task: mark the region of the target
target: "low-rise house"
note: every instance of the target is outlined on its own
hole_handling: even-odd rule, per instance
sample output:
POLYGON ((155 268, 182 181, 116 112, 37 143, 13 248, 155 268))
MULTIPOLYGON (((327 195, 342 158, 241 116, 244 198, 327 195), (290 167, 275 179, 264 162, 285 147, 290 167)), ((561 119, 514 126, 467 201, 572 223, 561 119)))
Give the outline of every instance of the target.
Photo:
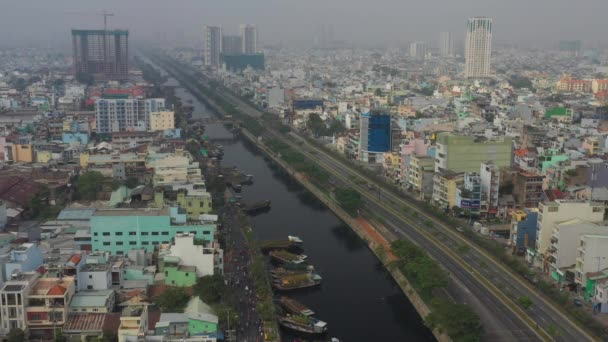
POLYGON ((148 308, 146 304, 141 306, 132 306, 124 308, 121 314, 120 321, 120 325, 117 332, 119 342, 133 342, 141 340, 144 337, 148 330, 148 308))
POLYGON ((15 329, 20 329, 26 332, 28 331, 28 324, 26 310, 27 305, 28 307, 27 299, 36 281, 40 275, 35 272, 27 272, 14 275, 11 279, 6 281, 0 292, 0 336, 7 336, 10 330, 15 329))
POLYGON ((41 278, 37 279, 27 297, 27 304, 26 311, 28 328, 30 332, 30 339, 43 338, 52 337, 55 329, 62 327, 67 320, 69 304, 76 291, 75 284, 75 279, 72 277, 63 277, 61 278, 41 278))
POLYGON ((25 272, 34 271, 44 263, 44 258, 42 252, 36 243, 23 243, 11 249, 9 253, 8 260, 4 266, 4 279, 10 279, 12 275, 21 272, 25 272))
POLYGON ((78 291, 73 297, 69 306, 69 312, 109 313, 113 310, 115 303, 115 294, 114 290, 109 289, 107 290, 100 290, 78 291))

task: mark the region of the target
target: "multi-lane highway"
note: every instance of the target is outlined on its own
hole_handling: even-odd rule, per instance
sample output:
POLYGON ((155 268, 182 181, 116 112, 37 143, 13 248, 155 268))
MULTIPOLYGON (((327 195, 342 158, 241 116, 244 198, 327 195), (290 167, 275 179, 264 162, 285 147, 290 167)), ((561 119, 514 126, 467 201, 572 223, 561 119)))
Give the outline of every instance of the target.
MULTIPOLYGON (((480 316, 484 325, 484 339, 496 341, 529 340, 550 339, 547 331, 558 330, 559 334, 553 338, 562 341, 585 341, 594 339, 591 335, 573 322, 557 307, 537 291, 521 277, 513 273, 493 257, 472 243, 451 227, 420 210, 417 203, 406 196, 398 196, 388 191, 382 191, 378 183, 373 190, 354 180, 362 179, 371 185, 375 182, 354 168, 346 161, 329 154, 294 133, 288 138, 281 134, 268 130, 268 136, 279 139, 297 149, 324 169, 340 182, 357 190, 362 194, 367 208, 383 219, 385 226, 396 234, 408 238, 421 246, 450 272, 451 281, 447 292, 457 301, 469 304, 480 316), (519 297, 529 297, 533 303, 532 307, 525 311, 516 304, 519 297), (418 211, 417 219, 403 211, 406 207, 409 212, 418 211), (433 222, 432 227, 422 223, 427 220, 433 222)), ((253 117, 259 117, 263 114, 252 106, 227 91, 222 91, 217 94, 237 106, 238 111, 253 117)), ((167 69, 186 86, 183 75, 192 75, 192 70, 187 70, 185 66, 174 64, 167 69)), ((194 84, 190 84, 191 90, 195 90, 194 84)))

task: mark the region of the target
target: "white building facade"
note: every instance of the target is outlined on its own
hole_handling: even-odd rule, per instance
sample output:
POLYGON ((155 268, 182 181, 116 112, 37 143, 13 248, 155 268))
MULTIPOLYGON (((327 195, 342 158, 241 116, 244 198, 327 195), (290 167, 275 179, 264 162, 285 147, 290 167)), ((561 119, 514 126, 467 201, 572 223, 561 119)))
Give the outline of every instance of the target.
POLYGON ((484 17, 476 17, 468 19, 465 50, 465 78, 486 78, 491 76, 491 57, 492 41, 493 23, 492 19, 484 17))

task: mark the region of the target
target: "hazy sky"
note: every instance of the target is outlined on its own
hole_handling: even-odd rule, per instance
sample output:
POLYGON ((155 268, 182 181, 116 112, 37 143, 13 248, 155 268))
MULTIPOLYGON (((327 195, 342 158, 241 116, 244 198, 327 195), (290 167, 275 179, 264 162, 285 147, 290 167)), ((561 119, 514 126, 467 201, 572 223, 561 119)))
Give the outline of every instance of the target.
POLYGON ((104 19, 96 13, 106 10, 114 13, 115 17, 109 18, 109 27, 130 29, 132 39, 159 37, 160 32, 168 39, 184 38, 200 45, 200 38, 203 24, 219 24, 228 32, 237 33, 238 23, 252 23, 259 27, 260 41, 269 43, 311 42, 322 25, 333 25, 334 38, 359 43, 377 42, 399 45, 412 40, 437 40, 439 31, 452 31, 457 39, 463 39, 467 17, 488 16, 494 18, 494 32, 496 41, 528 44, 533 43, 552 44, 559 39, 581 39, 589 43, 608 43, 607 22, 608 0, 376 0, 127 0, 0 0, 0 44, 29 43, 53 45, 70 43, 69 28, 102 28, 104 19))

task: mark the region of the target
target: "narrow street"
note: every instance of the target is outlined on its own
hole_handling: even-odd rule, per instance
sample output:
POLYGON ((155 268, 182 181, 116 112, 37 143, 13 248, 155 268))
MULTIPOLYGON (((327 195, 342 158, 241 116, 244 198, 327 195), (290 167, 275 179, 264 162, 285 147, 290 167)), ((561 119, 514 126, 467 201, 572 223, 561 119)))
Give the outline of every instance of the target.
POLYGON ((264 341, 263 322, 257 312, 256 306, 257 304, 255 293, 254 283, 249 272, 252 258, 257 251, 250 250, 245 234, 240 208, 227 203, 221 213, 223 225, 222 232, 225 238, 227 251, 225 257, 224 269, 226 282, 233 291, 233 295, 238 299, 238 322, 235 329, 231 325, 230 329, 236 330, 236 341, 251 342, 264 341))

